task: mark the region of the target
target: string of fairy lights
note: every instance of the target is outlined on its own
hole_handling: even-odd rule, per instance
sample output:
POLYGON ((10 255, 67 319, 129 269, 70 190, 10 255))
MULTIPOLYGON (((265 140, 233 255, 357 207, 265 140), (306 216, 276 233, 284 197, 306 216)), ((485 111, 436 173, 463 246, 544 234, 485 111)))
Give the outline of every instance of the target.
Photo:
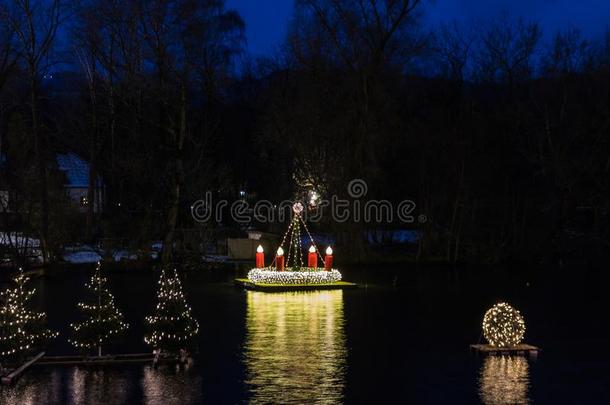
POLYGON ((271 268, 255 269, 250 270, 247 277, 251 281, 258 284, 328 284, 340 281, 342 277, 341 273, 335 269, 328 271, 311 268, 303 267, 297 271, 277 271, 271 268))
POLYGON ((305 222, 301 218, 301 221, 306 232, 309 238, 311 244, 315 250, 319 258, 323 263, 324 259, 321 254, 317 246, 316 245, 315 241, 308 228, 305 222))

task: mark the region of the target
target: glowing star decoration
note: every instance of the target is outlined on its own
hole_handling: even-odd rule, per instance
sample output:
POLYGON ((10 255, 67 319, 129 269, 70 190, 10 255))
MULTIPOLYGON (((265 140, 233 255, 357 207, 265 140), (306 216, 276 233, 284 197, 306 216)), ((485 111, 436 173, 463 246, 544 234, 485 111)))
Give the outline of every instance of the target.
POLYGON ((303 212, 304 208, 302 204, 303 203, 297 202, 293 204, 293 212, 297 215, 299 215, 303 212))
POLYGON ((309 205, 312 207, 316 207, 317 203, 318 205, 319 196, 317 192, 315 191, 311 191, 309 194, 309 205))
POLYGON ((522 341, 525 333, 525 323, 523 318, 519 311, 515 309, 506 303, 498 303, 485 313, 483 321, 483 333, 485 338, 491 346, 498 347, 509 347, 517 345, 522 341))

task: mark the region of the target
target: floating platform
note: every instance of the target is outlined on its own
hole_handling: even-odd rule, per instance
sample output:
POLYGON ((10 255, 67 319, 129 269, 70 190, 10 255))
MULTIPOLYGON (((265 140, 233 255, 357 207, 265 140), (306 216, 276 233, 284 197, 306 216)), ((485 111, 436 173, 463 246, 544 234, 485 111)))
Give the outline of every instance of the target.
POLYGON ((37 355, 16 369, 13 370, 7 374, 1 376, 1 380, 2 384, 7 385, 11 384, 18 378, 31 366, 45 356, 45 352, 42 352, 37 355))
POLYGON ((302 291, 321 290, 325 290, 350 289, 357 288, 357 284, 349 282, 341 281, 330 283, 302 284, 277 284, 255 283, 247 279, 235 279, 234 282, 236 286, 243 287, 247 289, 255 291, 276 292, 302 291))
POLYGON ((114 355, 92 356, 85 357, 77 355, 71 356, 45 356, 36 363, 38 365, 82 365, 86 366, 105 365, 131 363, 139 363, 152 362, 153 358, 153 353, 141 353, 139 354, 118 354, 114 355))
POLYGON ((527 344, 520 344, 515 346, 505 347, 498 347, 492 346, 488 344, 474 344, 469 346, 471 350, 480 354, 487 355, 537 355, 541 350, 540 348, 527 344))

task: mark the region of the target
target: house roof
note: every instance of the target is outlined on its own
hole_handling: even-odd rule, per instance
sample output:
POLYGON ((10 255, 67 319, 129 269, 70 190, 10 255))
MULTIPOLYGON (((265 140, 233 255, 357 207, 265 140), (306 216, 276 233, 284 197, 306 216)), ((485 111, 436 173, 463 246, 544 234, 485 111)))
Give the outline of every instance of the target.
MULTIPOLYGON (((66 179, 65 187, 72 188, 84 188, 88 187, 89 177, 89 163, 73 153, 69 153, 65 154, 57 154, 56 157, 59 170, 63 171, 65 173, 66 179)), ((97 187, 101 187, 101 181, 98 177, 97 182, 97 187)))

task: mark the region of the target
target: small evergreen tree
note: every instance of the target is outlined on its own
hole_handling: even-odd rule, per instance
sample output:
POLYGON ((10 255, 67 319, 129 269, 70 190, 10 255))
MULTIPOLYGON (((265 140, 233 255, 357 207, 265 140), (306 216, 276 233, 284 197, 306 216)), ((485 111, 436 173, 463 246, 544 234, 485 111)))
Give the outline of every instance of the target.
POLYGON ((29 280, 20 268, 18 273, 14 280, 16 287, 7 289, 0 293, 0 356, 3 361, 14 361, 21 360, 33 352, 43 347, 49 339, 57 337, 58 333, 46 328, 46 313, 33 311, 29 303, 36 291, 35 289, 27 289, 26 285, 29 280))
POLYGON ((68 341, 86 355, 92 348, 97 348, 98 356, 102 355, 102 346, 112 341, 123 333, 128 329, 129 325, 124 322, 122 312, 115 306, 114 297, 106 286, 107 280, 101 274, 101 263, 98 262, 95 272, 86 286, 90 294, 87 301, 78 303, 78 308, 84 318, 83 322, 70 325, 73 331, 74 338, 68 341))
POLYGON ((187 303, 183 293, 181 283, 176 270, 174 268, 174 272, 170 272, 163 270, 160 277, 157 294, 158 302, 153 314, 146 318, 148 332, 144 341, 155 349, 167 352, 173 354, 178 354, 181 349, 187 350, 193 345, 194 339, 198 333, 199 325, 196 319, 193 318, 191 308, 187 303))

